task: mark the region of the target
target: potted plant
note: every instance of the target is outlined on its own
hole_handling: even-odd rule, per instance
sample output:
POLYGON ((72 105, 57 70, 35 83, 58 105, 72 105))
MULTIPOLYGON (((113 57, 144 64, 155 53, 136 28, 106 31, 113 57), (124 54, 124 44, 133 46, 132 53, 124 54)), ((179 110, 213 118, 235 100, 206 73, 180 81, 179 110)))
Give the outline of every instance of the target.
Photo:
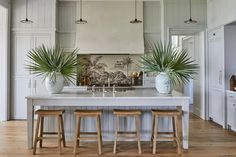
POLYGON ((190 81, 189 80, 193 78, 193 75, 197 73, 198 69, 198 65, 194 64, 194 60, 191 59, 188 54, 188 51, 184 49, 180 49, 173 47, 169 42, 168 44, 160 42, 161 43, 157 42, 157 43, 152 45, 151 48, 151 55, 146 55, 141 57, 141 62, 143 70, 147 72, 156 72, 157 74, 155 81, 155 86, 158 92, 162 94, 168 94, 172 92, 173 88, 178 83, 182 84, 181 83, 185 84, 190 81))
POLYGON ((30 63, 26 66, 27 69, 37 76, 41 76, 45 82, 46 88, 50 94, 60 93, 61 92, 64 86, 64 82, 65 80, 71 82, 72 82, 72 80, 76 78, 76 76, 79 65, 77 58, 77 51, 79 50, 75 49, 72 53, 65 53, 63 49, 58 46, 57 46, 53 48, 48 48, 43 45, 29 51, 27 55, 30 59, 30 63))

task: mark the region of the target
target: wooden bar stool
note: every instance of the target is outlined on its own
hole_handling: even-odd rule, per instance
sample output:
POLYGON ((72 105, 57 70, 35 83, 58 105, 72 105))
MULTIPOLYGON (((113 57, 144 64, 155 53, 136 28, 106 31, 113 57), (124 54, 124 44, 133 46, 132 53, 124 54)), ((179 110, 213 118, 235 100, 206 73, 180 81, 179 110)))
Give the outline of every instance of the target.
POLYGON ((139 110, 120 110, 116 109, 112 111, 114 112, 113 113, 116 117, 116 126, 115 135, 114 146, 113 153, 116 154, 116 148, 119 134, 120 135, 135 135, 135 137, 126 136, 127 139, 128 137, 134 139, 138 141, 138 153, 141 154, 141 149, 140 132, 140 119, 141 111, 139 110), (134 132, 128 132, 120 131, 119 126, 119 118, 122 117, 128 117, 130 116, 134 116, 135 118, 136 127, 136 131, 134 132))
POLYGON ((63 142, 63 147, 65 147, 66 146, 65 139, 64 129, 63 118, 62 116, 65 111, 63 110, 46 110, 40 109, 34 112, 38 115, 36 127, 35 134, 34 144, 33 149, 33 155, 37 154, 36 153, 37 142, 40 142, 40 148, 42 148, 42 145, 43 139, 51 139, 56 137, 43 137, 44 134, 51 135, 58 135, 57 140, 58 138, 58 144, 59 154, 61 154, 61 142, 63 142), (56 118, 57 118, 58 124, 57 123, 58 131, 56 132, 45 132, 43 131, 44 125, 44 117, 50 117, 48 116, 52 116, 56 118))
POLYGON ((175 110, 152 110, 153 121, 152 126, 152 133, 151 140, 153 143, 153 154, 156 154, 156 145, 157 139, 164 140, 172 140, 176 142, 177 146, 178 155, 179 154, 181 154, 181 150, 180 141, 178 134, 178 115, 179 117, 182 113, 183 112, 177 109, 173 109, 175 110), (171 117, 172 119, 173 132, 158 132, 158 117, 171 117), (164 135, 167 134, 172 135, 172 137, 158 137, 158 135, 164 135))
POLYGON ((101 149, 102 145, 102 141, 101 124, 101 120, 102 110, 77 110, 73 113, 76 115, 77 123, 75 135, 74 144, 74 149, 73 153, 76 154, 76 150, 79 145, 80 140, 97 140, 98 144, 98 154, 100 155, 102 151, 101 149), (96 118, 96 132, 81 132, 80 128, 81 118, 84 117, 92 117, 96 118), (97 135, 97 137, 85 137, 87 136, 82 137, 79 135, 97 135))

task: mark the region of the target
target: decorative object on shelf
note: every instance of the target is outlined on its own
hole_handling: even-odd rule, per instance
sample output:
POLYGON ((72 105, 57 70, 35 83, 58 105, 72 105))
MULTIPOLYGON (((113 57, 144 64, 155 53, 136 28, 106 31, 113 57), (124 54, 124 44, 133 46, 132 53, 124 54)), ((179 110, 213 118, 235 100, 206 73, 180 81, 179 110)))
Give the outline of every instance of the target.
POLYGON ((80 0, 80 19, 75 21, 76 24, 86 24, 87 22, 87 21, 82 19, 82 0, 80 0))
POLYGON ((72 53, 68 53, 64 52, 64 49, 63 49, 58 46, 57 46, 53 48, 47 48, 43 45, 41 46, 36 48, 29 51, 27 55, 30 59, 30 63, 26 66, 27 69, 37 76, 41 76, 45 82, 46 87, 49 93, 53 94, 60 93, 62 90, 64 86, 64 81, 72 82, 73 83, 72 79, 76 79, 77 70, 81 67, 77 59, 77 53, 78 49, 75 49, 72 53))
POLYGON ((21 23, 30 24, 34 22, 30 20, 28 18, 28 0, 26 0, 26 18, 25 19, 20 21, 21 23))
POLYGON ((193 78, 193 75, 197 73, 198 69, 199 68, 197 64, 194 64, 194 60, 190 60, 192 59, 188 56, 188 51, 184 49, 180 49, 173 47, 170 43, 168 44, 160 42, 160 43, 156 42, 158 43, 152 45, 152 54, 150 55, 142 56, 142 62, 141 60, 143 70, 147 72, 157 72, 156 80, 155 85, 158 92, 162 94, 168 94, 172 92, 174 86, 176 86, 178 82, 180 84, 189 82, 189 80, 193 78))
POLYGON ((142 23, 142 21, 137 19, 137 0, 135 0, 135 4, 134 2, 135 8, 135 19, 131 21, 130 22, 130 23, 135 24, 142 23))
POLYGON ((188 20, 184 21, 184 23, 189 24, 193 24, 197 23, 197 21, 192 19, 192 12, 191 8, 192 10, 191 0, 189 0, 189 6, 190 12, 190 16, 188 20))
POLYGON ((127 70, 127 76, 129 76, 129 67, 133 62, 133 60, 128 56, 129 57, 125 57, 121 60, 123 61, 123 65, 126 66, 127 70))

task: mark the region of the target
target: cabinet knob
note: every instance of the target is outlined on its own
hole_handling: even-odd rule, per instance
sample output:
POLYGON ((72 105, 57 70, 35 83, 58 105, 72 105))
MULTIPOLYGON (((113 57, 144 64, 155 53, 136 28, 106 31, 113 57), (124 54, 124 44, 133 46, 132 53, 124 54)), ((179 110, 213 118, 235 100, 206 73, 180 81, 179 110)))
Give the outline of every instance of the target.
POLYGON ((213 33, 213 36, 217 35, 215 34, 217 33, 213 33))
POLYGON ((235 104, 232 105, 235 106, 235 104))

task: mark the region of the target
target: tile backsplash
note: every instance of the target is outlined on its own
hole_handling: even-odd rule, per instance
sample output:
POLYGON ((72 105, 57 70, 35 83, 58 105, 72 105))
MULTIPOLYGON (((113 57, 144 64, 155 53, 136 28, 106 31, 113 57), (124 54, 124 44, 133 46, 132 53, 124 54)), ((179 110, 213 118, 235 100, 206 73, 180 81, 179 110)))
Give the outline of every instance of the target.
POLYGON ((139 63, 141 55, 78 55, 78 58, 81 63, 84 67, 82 71, 78 73, 77 85, 94 85, 99 86, 111 84, 110 85, 116 84, 114 85, 121 86, 142 85, 142 74, 140 67, 140 63, 139 63))

